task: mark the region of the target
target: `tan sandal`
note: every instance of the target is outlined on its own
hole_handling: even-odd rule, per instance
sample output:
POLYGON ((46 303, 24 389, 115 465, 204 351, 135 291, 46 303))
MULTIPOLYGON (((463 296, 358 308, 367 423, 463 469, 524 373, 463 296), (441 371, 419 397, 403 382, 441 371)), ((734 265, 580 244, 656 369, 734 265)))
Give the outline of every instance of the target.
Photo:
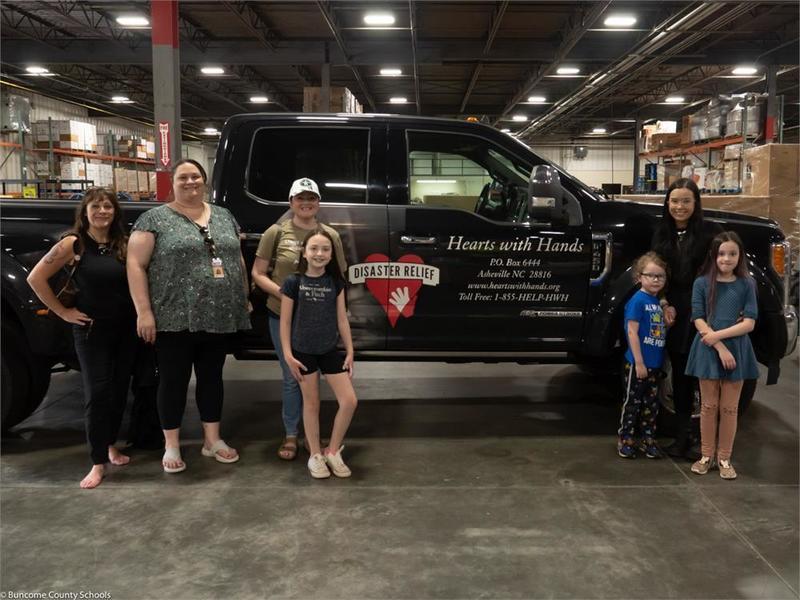
POLYGON ((296 458, 298 450, 298 443, 297 436, 286 436, 280 446, 277 452, 279 458, 283 460, 290 461, 296 458))

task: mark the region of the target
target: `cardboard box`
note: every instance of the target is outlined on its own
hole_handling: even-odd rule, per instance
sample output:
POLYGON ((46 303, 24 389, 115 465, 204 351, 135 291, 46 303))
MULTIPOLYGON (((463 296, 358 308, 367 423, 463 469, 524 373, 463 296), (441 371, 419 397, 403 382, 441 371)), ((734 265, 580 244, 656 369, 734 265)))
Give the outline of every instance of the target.
POLYGON ((307 86, 304 90, 303 112, 319 112, 352 113, 359 112, 359 106, 352 92, 347 87, 330 87, 330 106, 328 110, 323 109, 321 105, 321 87, 307 86))
POLYGON ((54 148, 94 152, 97 150, 97 137, 96 126, 81 121, 69 120, 54 120, 50 121, 38 121, 33 124, 34 145, 38 148, 48 148, 51 140, 54 148))
POLYGON ((705 182, 705 189, 712 191, 717 191, 723 188, 724 176, 724 171, 716 169, 710 169, 706 171, 705 182))
MULTIPOLYGON (((742 125, 744 114, 744 110, 741 104, 737 104, 737 106, 727 114, 726 121, 726 135, 742 135, 742 125)), ((747 106, 747 136, 756 136, 760 133, 761 127, 761 105, 757 105, 747 106)))
POLYGON ((677 132, 677 121, 657 121, 654 133, 659 134, 673 134, 677 132))
POLYGON ((133 193, 138 192, 138 175, 136 171, 131 169, 126 169, 127 191, 133 193))
POLYGON ((61 162, 59 170, 61 180, 62 179, 77 180, 85 180, 87 177, 86 164, 81 160, 66 160, 61 162))
POLYGON ((769 144, 744 150, 744 175, 743 192, 748 194, 770 196, 797 196, 800 191, 800 145, 792 144, 769 144))
POLYGON ((650 147, 654 150, 658 150, 679 147, 681 143, 681 134, 673 133, 658 133, 660 134, 655 134, 650 137, 650 147))
POLYGON ((723 189, 732 190, 740 189, 740 165, 738 161, 729 161, 724 163, 724 174, 723 189))
POLYGON ((122 191, 126 192, 129 191, 127 185, 127 174, 126 169, 122 168, 113 168, 113 178, 114 186, 117 191, 122 191))
POLYGON ((680 134, 681 138, 680 141, 681 145, 686 145, 692 143, 691 132, 691 115, 684 115, 682 119, 680 134))
POLYGON ((149 191, 148 186, 148 173, 145 171, 137 171, 137 190, 141 192, 145 192, 149 191))

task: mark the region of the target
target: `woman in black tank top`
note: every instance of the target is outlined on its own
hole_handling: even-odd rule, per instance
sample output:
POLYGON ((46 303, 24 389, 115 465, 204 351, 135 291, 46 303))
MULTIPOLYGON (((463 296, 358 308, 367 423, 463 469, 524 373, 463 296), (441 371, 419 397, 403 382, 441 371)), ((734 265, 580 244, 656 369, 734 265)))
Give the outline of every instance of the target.
POLYGON ((134 308, 128 289, 125 266, 127 238, 123 229, 121 209, 114 193, 102 188, 91 188, 86 193, 76 212, 75 224, 30 272, 28 282, 41 301, 55 314, 72 325, 76 352, 81 368, 85 400, 85 418, 87 438, 93 467, 80 483, 82 488, 89 489, 99 485, 106 473, 106 463, 125 465, 131 460, 114 446, 124 411, 137 345, 134 308), (65 307, 47 281, 63 268, 74 268, 72 278, 78 289, 74 307, 65 307))

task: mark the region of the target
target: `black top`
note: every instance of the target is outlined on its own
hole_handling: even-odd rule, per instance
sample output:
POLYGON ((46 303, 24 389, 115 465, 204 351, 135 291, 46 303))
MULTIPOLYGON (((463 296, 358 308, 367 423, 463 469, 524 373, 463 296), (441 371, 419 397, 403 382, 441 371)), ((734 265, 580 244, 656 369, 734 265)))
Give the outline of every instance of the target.
POLYGON ((673 352, 688 354, 696 330, 690 318, 691 310, 692 285, 704 262, 713 238, 723 231, 719 224, 707 221, 703 221, 702 236, 693 236, 691 230, 677 230, 675 234, 670 231, 665 221, 657 231, 654 237, 652 249, 665 259, 669 268, 669 279, 665 295, 668 302, 676 311, 676 321, 667 333, 667 349, 673 352))
MULTIPOLYGON (((104 244, 99 244, 87 236, 84 240, 84 248, 73 277, 78 290, 76 298, 76 307, 93 319, 131 319, 135 317, 135 310, 129 291, 125 264, 116 258, 116 253, 104 244)), ((77 238, 74 247, 77 255, 79 252, 79 244, 77 238)))
POLYGON ((281 293, 294 300, 292 327, 291 344, 293 350, 308 354, 321 355, 335 349, 338 339, 337 298, 344 288, 343 283, 329 274, 325 273, 317 277, 295 274, 290 276, 285 280, 281 289, 281 293))

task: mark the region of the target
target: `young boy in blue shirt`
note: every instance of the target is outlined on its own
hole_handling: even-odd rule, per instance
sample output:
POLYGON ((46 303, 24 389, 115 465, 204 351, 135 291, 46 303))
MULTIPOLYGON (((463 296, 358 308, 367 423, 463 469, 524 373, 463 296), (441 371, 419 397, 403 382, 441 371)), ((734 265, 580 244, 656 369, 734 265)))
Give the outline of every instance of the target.
POLYGON ((667 284, 667 266, 664 260, 654 252, 649 252, 636 260, 633 269, 634 279, 641 283, 641 287, 625 305, 624 326, 628 347, 625 356, 626 397, 623 404, 619 430, 618 449, 619 456, 631 459, 636 458, 637 447, 649 458, 661 458, 662 454, 655 441, 656 418, 658 413, 658 391, 663 361, 666 337, 666 328, 663 312, 658 295, 667 284))

